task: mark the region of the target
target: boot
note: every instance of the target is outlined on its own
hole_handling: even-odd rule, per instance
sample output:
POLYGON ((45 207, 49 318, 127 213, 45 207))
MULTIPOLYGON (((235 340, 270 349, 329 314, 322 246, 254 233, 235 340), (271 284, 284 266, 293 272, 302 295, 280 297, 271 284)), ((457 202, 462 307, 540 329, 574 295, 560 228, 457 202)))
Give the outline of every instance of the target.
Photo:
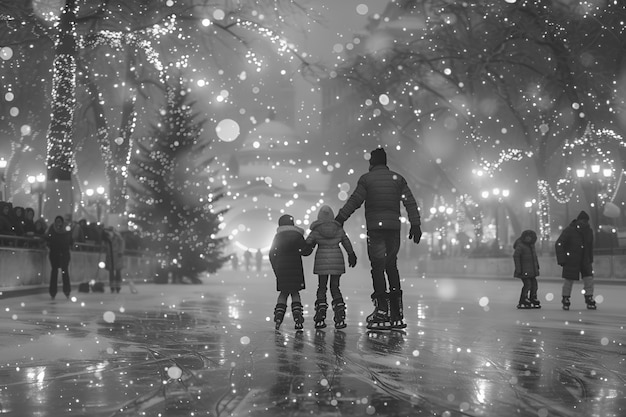
POLYGON ((315 311, 314 321, 316 329, 321 329, 326 327, 325 318, 326 318, 326 314, 328 307, 326 300, 321 300, 319 299, 315 301, 315 311))
POLYGON ((532 304, 530 300, 526 299, 520 299, 520 300, 517 306, 517 309, 528 309, 532 308, 532 304))
POLYGON ((570 296, 562 296, 562 306, 563 310, 569 310, 571 304, 570 301, 570 296))
POLYGON ((539 300, 535 298, 530 300, 531 306, 531 308, 535 308, 537 309, 541 308, 541 304, 539 300))
POLYGON ((292 310, 292 314, 294 319, 295 325, 295 329, 298 330, 302 330, 303 328, 304 319, 303 314, 303 307, 301 303, 302 302, 295 301, 297 302, 292 302, 291 306, 292 310))
POLYGON ((597 309, 595 300, 593 299, 593 295, 586 295, 584 296, 587 309, 593 310, 597 309))
POLYGON ((275 307, 274 314, 275 329, 278 330, 283 321, 287 306, 286 304, 282 303, 277 303, 275 307))
POLYGON ((346 315, 345 313, 346 309, 345 303, 342 297, 335 299, 334 298, 332 302, 334 314, 335 329, 342 329, 346 327, 345 319, 346 315))
POLYGON ((404 321, 403 312, 402 290, 398 290, 390 292, 389 297, 390 315, 391 329, 402 329, 408 327, 404 321))
POLYGON ((367 329, 380 330, 387 330, 391 328, 391 324, 389 316, 389 298, 388 294, 383 294, 375 296, 374 302, 376 307, 371 320, 367 324, 367 329))

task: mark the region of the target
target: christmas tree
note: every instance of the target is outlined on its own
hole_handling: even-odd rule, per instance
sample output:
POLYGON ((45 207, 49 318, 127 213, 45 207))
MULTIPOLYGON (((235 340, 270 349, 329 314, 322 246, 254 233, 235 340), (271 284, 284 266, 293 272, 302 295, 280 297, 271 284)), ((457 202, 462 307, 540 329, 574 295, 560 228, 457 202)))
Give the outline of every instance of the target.
POLYGON ((167 86, 167 100, 165 108, 160 111, 159 122, 152 126, 152 135, 137 142, 138 151, 129 167, 131 176, 130 187, 130 219, 139 232, 145 246, 155 254, 160 264, 160 274, 172 273, 175 281, 182 281, 184 276, 195 282, 200 282, 199 275, 204 272, 212 273, 218 270, 228 258, 222 253, 227 242, 225 237, 216 237, 219 231, 220 218, 225 210, 218 211, 214 204, 224 196, 220 187, 213 187, 213 180, 216 174, 210 167, 215 158, 207 155, 213 141, 203 136, 203 121, 196 121, 196 115, 192 112, 193 102, 189 102, 184 82, 180 81, 174 86, 167 86))

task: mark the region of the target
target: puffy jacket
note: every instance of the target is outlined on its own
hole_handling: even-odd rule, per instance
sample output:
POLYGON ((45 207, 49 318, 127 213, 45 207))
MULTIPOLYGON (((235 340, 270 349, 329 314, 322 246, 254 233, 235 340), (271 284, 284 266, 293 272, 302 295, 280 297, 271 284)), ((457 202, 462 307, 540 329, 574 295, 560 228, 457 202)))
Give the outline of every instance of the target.
POLYGON ((332 210, 329 206, 325 205, 320 208, 317 220, 312 223, 310 227, 311 231, 306 239, 306 243, 311 249, 318 246, 315 256, 313 273, 320 275, 340 275, 345 273, 345 262, 343 253, 339 245, 341 243, 348 254, 354 253, 350 240, 342 227, 338 222, 334 220, 334 214, 332 210))
POLYGON ((539 265, 537 255, 536 256, 535 244, 537 240, 537 236, 535 232, 531 230, 525 230, 513 245, 514 251, 513 255, 515 268, 514 277, 521 278, 526 278, 539 276, 539 265))
POLYGON ((276 277, 276 287, 277 291, 299 291, 305 289, 304 275, 302 261, 302 254, 303 250, 306 246, 303 229, 292 225, 283 225, 278 227, 271 246, 269 254, 269 259, 276 277))
POLYGON ((555 250, 558 264, 562 266, 562 278, 573 280, 578 280, 581 276, 593 276, 593 232, 588 223, 578 220, 573 220, 563 231, 555 243, 555 250))
POLYGON ((367 230, 400 230, 401 226, 400 215, 400 201, 406 208, 411 225, 416 226, 421 224, 419 211, 415 200, 404 178, 399 174, 391 170, 385 165, 375 165, 369 167, 369 172, 361 176, 354 191, 338 213, 337 220, 343 222, 349 218, 353 212, 365 202, 365 213, 367 230))

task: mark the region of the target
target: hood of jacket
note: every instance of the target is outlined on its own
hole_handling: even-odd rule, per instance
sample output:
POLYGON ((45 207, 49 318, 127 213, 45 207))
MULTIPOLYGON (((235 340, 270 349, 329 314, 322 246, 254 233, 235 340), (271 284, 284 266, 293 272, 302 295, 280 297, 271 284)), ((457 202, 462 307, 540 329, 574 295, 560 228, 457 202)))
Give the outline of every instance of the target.
POLYGON ((335 217, 334 213, 331 207, 327 205, 323 205, 319 210, 317 220, 311 224, 310 229, 318 231, 322 236, 326 238, 330 238, 334 237, 339 229, 341 229, 341 225, 334 219, 335 217))
POLYGON ((301 228, 297 226, 291 225, 282 225, 277 227, 277 233, 287 232, 290 231, 294 231, 302 235, 304 235, 304 230, 301 228))
POLYGON ((536 243, 537 239, 537 235, 535 231, 531 230, 524 230, 520 236, 514 243, 513 248, 515 249, 518 245, 523 244, 532 245, 536 243), (525 238, 530 237, 530 241, 527 242, 525 238))

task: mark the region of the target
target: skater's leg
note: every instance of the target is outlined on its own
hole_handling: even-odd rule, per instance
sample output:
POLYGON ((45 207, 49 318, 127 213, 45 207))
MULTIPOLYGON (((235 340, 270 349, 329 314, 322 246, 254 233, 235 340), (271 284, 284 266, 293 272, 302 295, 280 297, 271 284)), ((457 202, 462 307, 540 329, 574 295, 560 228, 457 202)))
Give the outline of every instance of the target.
POLYGON ((562 288, 562 308, 565 310, 569 310, 571 303, 570 301, 571 293, 573 285, 574 280, 564 279, 564 282, 562 288))
POLYGON ((295 330, 299 330, 303 329, 304 318, 303 315, 303 307, 301 302, 301 298, 299 292, 291 292, 291 297, 292 301, 291 304, 292 314, 294 319, 295 325, 295 330))
POLYGON ((315 302, 315 308, 314 325, 316 329, 326 328, 325 320, 328 307, 326 296, 327 288, 327 284, 329 277, 328 275, 318 275, 318 281, 317 298, 315 302))
POLYGON ((594 290, 594 280, 593 276, 584 276, 582 277, 584 288, 584 296, 586 305, 588 309, 596 309, 596 303, 593 298, 594 290))
POLYGON ((529 298, 529 294, 531 287, 531 285, 530 278, 522 278, 522 282, 523 284, 517 308, 523 309, 524 308, 530 308, 531 304, 529 298))
POLYGON ((288 294, 287 292, 281 291, 278 296, 276 305, 274 311, 274 316, 275 328, 278 329, 282 323, 286 311, 287 305, 286 305, 288 294))
POLYGON ((540 308, 541 306, 537 293, 538 291, 538 285, 537 278, 535 277, 531 277, 530 280, 530 301, 532 305, 533 308, 540 308))

